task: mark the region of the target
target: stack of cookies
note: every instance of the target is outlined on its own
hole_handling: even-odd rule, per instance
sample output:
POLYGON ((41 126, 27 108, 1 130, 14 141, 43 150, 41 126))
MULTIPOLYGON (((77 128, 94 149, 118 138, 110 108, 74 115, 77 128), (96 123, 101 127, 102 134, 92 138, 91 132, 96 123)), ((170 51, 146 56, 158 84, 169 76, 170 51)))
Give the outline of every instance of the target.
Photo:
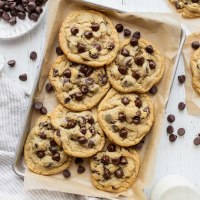
POLYGON ((24 150, 25 160, 28 168, 33 172, 44 175, 49 175, 61 172, 67 168, 70 164, 72 157, 85 158, 89 158, 91 173, 91 180, 95 187, 101 190, 112 192, 121 192, 127 190, 134 182, 138 174, 140 163, 139 156, 133 147, 142 141, 144 137, 150 130, 154 122, 153 105, 151 98, 146 94, 162 77, 164 70, 163 60, 159 52, 153 44, 141 38, 141 34, 137 31, 132 35, 130 29, 124 29, 122 24, 113 25, 112 21, 107 17, 101 13, 91 10, 81 10, 83 11, 73 12, 66 18, 61 27, 59 37, 60 46, 64 54, 58 57, 52 67, 49 74, 49 80, 55 91, 55 94, 60 104, 50 113, 39 118, 35 126, 31 131, 27 139, 24 150), (119 35, 124 31, 123 38, 119 35))

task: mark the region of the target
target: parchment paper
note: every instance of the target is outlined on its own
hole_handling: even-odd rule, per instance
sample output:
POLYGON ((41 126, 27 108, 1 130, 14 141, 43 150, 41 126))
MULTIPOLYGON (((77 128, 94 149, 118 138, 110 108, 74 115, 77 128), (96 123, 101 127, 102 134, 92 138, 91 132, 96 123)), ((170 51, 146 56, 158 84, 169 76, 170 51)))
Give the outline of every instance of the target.
POLYGON ((185 65, 186 81, 185 87, 186 93, 186 100, 187 110, 189 114, 196 115, 200 115, 200 96, 199 94, 195 92, 194 88, 192 86, 192 72, 190 68, 190 60, 192 55, 195 50, 191 47, 192 42, 195 41, 200 41, 200 33, 194 33, 190 35, 186 38, 186 39, 183 50, 184 56, 185 65))
MULTIPOLYGON (((85 195, 90 196, 124 199, 140 200, 144 200, 143 188, 148 185, 152 178, 154 171, 156 148, 160 137, 164 111, 165 111, 165 106, 169 96, 170 87, 173 79, 174 63, 175 57, 177 53, 179 45, 181 29, 180 24, 180 18, 175 14, 136 13, 121 14, 111 10, 103 12, 109 17, 110 17, 114 24, 121 23, 126 27, 131 29, 133 32, 138 30, 142 32, 142 37, 147 39, 157 46, 164 58, 165 66, 165 72, 162 80, 158 85, 158 92, 153 98, 155 110, 155 122, 150 132, 146 138, 145 143, 142 149, 138 151, 141 158, 141 168, 136 182, 129 190, 120 194, 109 193, 98 190, 91 184, 90 177, 90 170, 87 161, 85 161, 86 171, 84 174, 80 175, 76 174, 77 166, 73 163, 69 169, 71 171, 72 175, 70 179, 64 179, 62 174, 47 177, 35 174, 27 170, 25 176, 25 181, 24 185, 26 190, 33 189, 44 189, 65 192, 85 195)), ((36 99, 43 101, 44 104, 50 112, 58 103, 55 97, 54 93, 48 94, 45 92, 44 85, 47 80, 49 70, 56 56, 55 49, 57 45, 59 29, 64 19, 72 10, 83 9, 89 9, 84 3, 77 3, 73 0, 58 0, 56 1, 50 1, 49 17, 48 17, 49 21, 47 35, 47 44, 43 66, 43 69, 36 99)), ((32 120, 32 127, 39 115, 39 114, 33 111, 32 120)), ((91 8, 99 10, 96 6, 91 8)))

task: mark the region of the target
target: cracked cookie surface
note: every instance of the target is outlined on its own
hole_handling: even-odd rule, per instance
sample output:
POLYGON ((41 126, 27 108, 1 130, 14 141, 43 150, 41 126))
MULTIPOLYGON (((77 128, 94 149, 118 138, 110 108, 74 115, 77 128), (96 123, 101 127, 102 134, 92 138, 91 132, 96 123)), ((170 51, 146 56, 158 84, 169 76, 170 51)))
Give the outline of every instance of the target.
POLYGON ((103 100, 100 104, 98 108, 98 119, 101 126, 108 138, 115 143, 121 146, 131 146, 139 143, 142 139, 147 133, 153 125, 154 118, 153 113, 153 105, 151 99, 145 94, 133 94, 135 93, 128 94, 124 94, 120 93, 113 89, 111 89, 103 100))
POLYGON ((63 51, 69 59, 75 62, 88 65, 94 67, 98 67, 106 65, 111 63, 115 57, 119 48, 119 41, 118 34, 115 28, 110 19, 101 13, 93 10, 81 10, 79 11, 74 11, 66 18, 61 27, 59 35, 59 42, 61 47, 63 51))
POLYGON ((67 168, 70 165, 71 161, 71 157, 64 152, 62 148, 63 147, 58 146, 56 142, 54 140, 54 134, 55 130, 51 124, 50 115, 45 115, 47 116, 41 116, 37 121, 34 127, 31 131, 27 138, 24 149, 24 158, 28 168, 35 173, 41 174, 44 175, 50 175, 55 174, 61 172, 67 168))
POLYGON ((122 147, 119 146, 107 141, 102 151, 98 153, 90 159, 91 176, 92 182, 94 186, 101 190, 111 192, 121 192, 126 190, 130 187, 131 187, 137 177, 140 165, 140 159, 136 151, 132 151, 132 153, 129 152, 122 147))
POLYGON ((128 39, 124 41, 121 45, 118 53, 114 61, 110 65, 106 67, 107 74, 110 82, 115 89, 123 93, 136 92, 144 93, 150 90, 152 86, 159 82, 163 75, 164 71, 164 63, 159 51, 150 43, 147 41, 142 39, 132 38, 133 39, 128 39))
POLYGON ((200 1, 198 0, 169 0, 175 7, 177 11, 178 12, 183 13, 181 14, 185 17, 200 17, 200 1))
POLYGON ((104 133, 97 121, 96 109, 89 110, 76 113, 71 111, 67 109, 61 105, 59 105, 52 111, 52 122, 54 127, 59 130, 59 131, 54 134, 54 138, 57 143, 62 146, 65 152, 70 155, 76 157, 89 157, 95 154, 103 148, 105 141, 104 133))
POLYGON ((192 83, 193 87, 198 94, 200 94, 200 48, 196 50, 193 54, 191 59, 191 63, 192 77, 192 83))
POLYGON ((56 96, 62 105, 71 110, 77 111, 81 111, 85 110, 90 109, 96 105, 105 95, 110 88, 110 84, 104 68, 103 67, 97 68, 93 68, 89 66, 75 63, 70 61, 64 55, 58 57, 52 67, 49 74, 49 79, 51 84, 55 90, 56 96))

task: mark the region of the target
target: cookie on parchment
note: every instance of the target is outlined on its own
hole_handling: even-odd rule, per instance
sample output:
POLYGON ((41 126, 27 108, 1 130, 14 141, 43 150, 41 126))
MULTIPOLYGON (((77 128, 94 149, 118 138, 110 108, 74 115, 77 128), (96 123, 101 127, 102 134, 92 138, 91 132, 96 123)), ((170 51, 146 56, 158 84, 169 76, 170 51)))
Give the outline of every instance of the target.
POLYGON ((103 131, 98 123, 97 118, 96 109, 89 110, 81 112, 73 112, 69 110, 61 105, 59 105, 52 111, 52 123, 55 128, 61 131, 54 133, 54 138, 57 143, 62 146, 65 152, 70 155, 76 157, 88 157, 92 156, 102 149, 105 143, 105 139, 103 131))
POLYGON ((111 63, 115 57, 119 48, 119 41, 118 34, 115 28, 110 19, 101 13, 93 10, 82 10, 78 11, 74 11, 66 18, 61 27, 59 35, 59 42, 61 47, 63 51, 69 59, 75 62, 88 65, 94 67, 100 67, 111 63))
POLYGON ((151 99, 145 94, 140 94, 142 95, 132 93, 128 94, 124 94, 120 93, 113 89, 111 89, 103 100, 100 104, 98 108, 98 119, 101 126, 108 138, 115 143, 121 146, 128 147, 139 143, 142 139, 148 132, 152 126, 154 121, 153 110, 153 105, 151 99))
POLYGON ((50 71, 49 78, 51 84, 55 90, 56 96, 62 105, 71 110, 77 111, 81 111, 85 110, 90 109, 96 105, 105 95, 108 91, 110 87, 110 84, 104 68, 103 67, 95 68, 86 65, 75 63, 68 60, 64 55, 58 57, 52 67, 50 71))
POLYGON ((101 152, 99 152, 94 156, 90 159, 91 177, 92 182, 96 188, 97 188, 104 191, 116 193, 125 191, 126 190, 132 186, 134 182, 137 177, 140 165, 140 159, 136 151, 132 151, 132 153, 129 152, 123 148, 108 141, 107 140, 106 144, 101 152))
POLYGON ((193 87, 198 94, 200 94, 200 48, 196 50, 193 54, 191 59, 191 63, 192 79, 192 83, 193 87))
POLYGON ((64 152, 62 148, 63 147, 58 146, 56 142, 54 140, 54 134, 55 130, 51 124, 50 115, 45 115, 47 116, 41 116, 37 121, 34 127, 31 131, 27 138, 24 149, 24 157, 26 164, 29 169, 35 173, 41 174, 44 175, 50 175, 55 174, 61 172, 67 168, 70 165, 71 161, 71 157, 64 152))
POLYGON ((177 10, 177 12, 182 13, 183 16, 186 17, 191 18, 196 17, 200 17, 200 1, 198 0, 169 0, 173 5, 174 3, 174 5, 177 10))
POLYGON ((106 68, 109 80, 113 87, 117 90, 124 93, 135 92, 144 93, 149 91, 153 85, 159 82, 163 75, 164 71, 164 65, 162 57, 156 47, 147 41, 142 39, 132 38, 133 39, 128 39, 122 42, 118 53, 114 61, 108 66, 106 68))

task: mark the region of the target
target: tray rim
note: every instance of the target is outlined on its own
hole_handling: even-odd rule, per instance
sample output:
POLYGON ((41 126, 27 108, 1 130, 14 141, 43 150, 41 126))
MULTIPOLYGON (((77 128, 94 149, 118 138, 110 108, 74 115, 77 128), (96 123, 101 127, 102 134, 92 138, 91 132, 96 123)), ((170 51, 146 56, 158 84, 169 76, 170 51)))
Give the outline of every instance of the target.
MULTIPOLYGON (((28 134, 27 131, 28 127, 30 123, 30 118, 29 118, 32 111, 32 107, 35 96, 39 83, 41 73, 44 60, 45 47, 43 50, 41 59, 39 63, 39 68, 36 74, 32 91, 30 97, 28 105, 27 111, 24 118, 25 119, 22 130, 22 134, 21 135, 17 146, 16 151, 12 165, 12 168, 15 174, 22 178, 24 178, 25 173, 25 169, 21 170, 20 170, 18 165, 20 162, 21 157, 22 159, 22 154, 24 146, 24 144, 28 134)), ((183 27, 181 27, 181 33, 180 38, 179 49, 178 49, 174 65, 175 67, 173 72, 173 76, 170 87, 170 90, 169 95, 171 92, 172 86, 174 81, 176 72, 179 62, 182 53, 182 49, 186 38, 186 33, 183 27)), ((87 0, 83 0, 81 1, 87 5, 96 6, 97 6, 102 9, 102 8, 107 10, 112 9, 115 11, 123 13, 129 13, 123 10, 113 8, 108 6, 104 6, 99 4, 88 2, 87 0)), ((168 97, 166 104, 165 109, 168 103, 169 99, 168 97)), ((80 0, 76 0, 74 1, 80 2, 80 0)), ((24 168, 22 165, 21 168, 24 168)))

